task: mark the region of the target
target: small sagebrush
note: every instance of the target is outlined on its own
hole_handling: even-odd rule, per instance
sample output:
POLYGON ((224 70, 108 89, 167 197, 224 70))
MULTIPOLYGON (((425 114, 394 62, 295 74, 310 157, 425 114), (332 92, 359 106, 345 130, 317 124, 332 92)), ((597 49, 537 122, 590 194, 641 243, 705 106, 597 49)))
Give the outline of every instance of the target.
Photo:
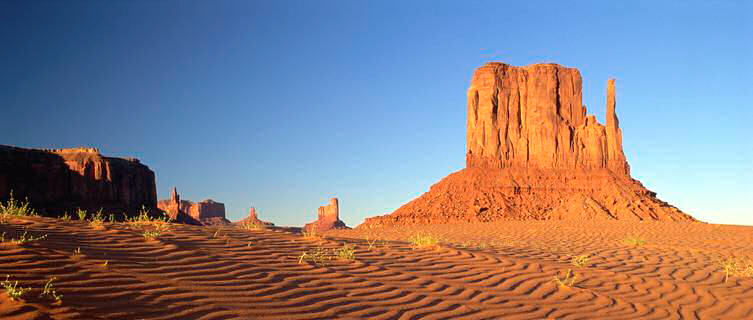
POLYGON ((302 236, 305 238, 318 238, 319 236, 319 235, 316 228, 314 227, 311 228, 302 230, 302 236))
POLYGON ((253 221, 248 220, 240 224, 241 229, 248 230, 263 230, 264 228, 264 226, 260 224, 258 224, 253 221))
POLYGON ((641 246, 645 244, 647 242, 642 237, 635 235, 630 235, 621 241, 625 244, 635 246, 641 246))
POLYGON ((62 302, 62 299, 63 295, 61 294, 57 294, 57 293, 52 283, 52 282, 57 278, 53 277, 49 279, 49 280, 45 285, 39 297, 41 298, 46 297, 48 297, 54 300, 58 303, 62 302))
POLYGON ((565 288, 569 288, 573 286, 577 278, 577 275, 570 269, 568 269, 566 274, 564 278, 561 278, 557 276, 554 276, 553 282, 557 283, 559 287, 565 288))
POLYGON ((83 210, 79 208, 77 208, 76 213, 79 221, 83 221, 86 220, 87 214, 86 210, 83 210))
POLYGON ((30 287, 24 288, 18 286, 18 281, 13 282, 9 281, 10 275, 6 275, 6 280, 1 283, 0 284, 3 287, 10 299, 10 300, 15 301, 23 297, 23 296, 32 289, 30 287))
POLYGON ((33 208, 31 208, 30 203, 28 199, 22 202, 15 199, 12 191, 11 190, 8 200, 4 202, 0 202, 0 216, 35 216, 37 215, 33 208))
POLYGON ((428 234, 417 233, 409 238, 410 242, 414 248, 433 248, 438 246, 440 239, 434 235, 428 234))
POLYGON ((355 260, 355 252, 353 247, 346 244, 339 248, 333 250, 333 254, 339 259, 344 260, 355 260))
POLYGON ((65 212, 63 216, 60 217, 61 220, 66 221, 70 221, 71 217, 69 213, 67 212, 65 212))
POLYGON ((571 264, 575 266, 575 267, 582 268, 588 264, 589 260, 589 259, 588 255, 579 255, 577 256, 573 256, 571 259, 571 264))
POLYGON ((21 244, 45 239, 47 237, 46 233, 45 235, 38 236, 34 236, 30 234, 25 230, 23 234, 18 238, 6 238, 6 232, 3 232, 0 236, 0 242, 8 242, 16 244, 21 244))
POLYGON ((299 264, 301 264, 305 261, 311 261, 318 265, 326 265, 328 261, 332 261, 332 256, 328 250, 324 248, 319 247, 317 248, 302 252, 302 253, 299 257, 299 264))
POLYGON ((93 227, 99 227, 103 226, 103 222, 105 221, 105 217, 102 211, 102 209, 96 212, 98 213, 93 214, 90 221, 90 225, 93 227))
POLYGON ((725 274, 725 284, 728 280, 730 275, 740 277, 753 277, 753 261, 735 258, 731 258, 721 259, 717 262, 725 274))

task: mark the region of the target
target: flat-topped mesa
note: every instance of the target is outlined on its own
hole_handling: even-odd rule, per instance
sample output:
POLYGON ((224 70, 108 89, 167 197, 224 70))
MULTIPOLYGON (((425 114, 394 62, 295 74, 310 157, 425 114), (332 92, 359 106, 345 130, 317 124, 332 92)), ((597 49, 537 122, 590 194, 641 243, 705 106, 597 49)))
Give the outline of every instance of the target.
POLYGON ((339 202, 337 198, 331 198, 328 205, 320 206, 317 213, 318 219, 315 221, 304 226, 304 230, 310 231, 314 230, 317 232, 321 232, 333 229, 347 229, 348 227, 339 218, 339 202))
POLYGON ((97 148, 37 149, 32 149, 0 145, 0 201, 8 200, 12 191, 16 199, 28 199, 37 211, 46 216, 61 216, 67 212, 71 214, 78 208, 89 211, 96 211, 102 208, 105 212, 122 213, 133 216, 144 206, 151 209, 156 207, 157 198, 154 172, 140 162, 127 159, 102 156, 97 148))
POLYGON ((608 169, 616 173, 629 176, 629 169, 622 150, 621 135, 615 112, 614 80, 609 80, 607 104, 607 127, 597 123, 594 117, 586 117, 586 108, 582 104, 582 79, 578 70, 554 64, 538 64, 522 67, 516 67, 494 61, 479 68, 474 73, 468 93, 466 147, 466 167, 475 167, 557 169, 608 169))

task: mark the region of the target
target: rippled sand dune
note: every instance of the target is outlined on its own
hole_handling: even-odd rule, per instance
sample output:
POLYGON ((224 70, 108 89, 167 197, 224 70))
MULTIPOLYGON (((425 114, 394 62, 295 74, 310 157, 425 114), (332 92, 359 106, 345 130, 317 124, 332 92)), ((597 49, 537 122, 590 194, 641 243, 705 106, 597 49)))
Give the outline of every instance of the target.
POLYGON ((20 244, 0 243, 0 274, 33 289, 19 301, 13 301, 4 293, 0 293, 0 319, 482 319, 753 319, 753 277, 731 275, 727 281, 718 261, 734 257, 742 261, 753 256, 753 227, 726 226, 697 223, 659 223, 515 222, 401 227, 393 229, 349 230, 332 231, 319 238, 305 238, 289 229, 251 231, 233 227, 215 228, 175 225, 156 240, 145 240, 141 233, 124 223, 106 224, 99 230, 84 223, 43 218, 15 218, 0 224, 7 237, 27 232, 34 235, 48 234, 46 239, 20 244), (354 248, 355 260, 300 260, 301 253, 342 248, 346 244, 354 248), (414 248, 408 239, 418 233, 441 239, 437 248, 414 248), (39 296, 42 286, 53 276, 56 292, 63 295, 61 304, 39 296), (563 275, 570 268, 578 275, 572 287, 559 287, 552 278, 563 275), (571 265, 573 255, 588 255, 588 262, 582 268, 571 265), (644 245, 629 245, 621 241, 630 236, 646 240, 644 245))

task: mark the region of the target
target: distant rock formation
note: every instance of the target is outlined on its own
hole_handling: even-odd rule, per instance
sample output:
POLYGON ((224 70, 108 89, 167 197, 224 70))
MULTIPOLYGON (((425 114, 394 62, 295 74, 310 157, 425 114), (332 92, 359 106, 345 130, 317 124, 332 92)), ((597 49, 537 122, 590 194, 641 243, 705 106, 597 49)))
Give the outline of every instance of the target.
POLYGON ((339 220, 339 203, 337 198, 331 198, 328 205, 318 207, 318 219, 315 221, 304 226, 304 230, 310 231, 314 230, 317 232, 321 232, 333 229, 346 229, 348 228, 343 221, 339 220))
POLYGON ((617 117, 614 79, 607 82, 606 126, 599 124, 594 115, 587 115, 581 94, 582 79, 578 70, 554 64, 538 64, 522 67, 493 62, 476 69, 468 93, 466 147, 466 168, 450 175, 431 187, 429 191, 388 215, 369 218, 358 228, 384 225, 423 224, 457 222, 480 222, 500 220, 598 219, 694 221, 691 216, 656 198, 656 194, 644 188, 640 182, 630 177, 630 169, 622 148, 622 134, 617 117))
POLYGON ((157 207, 168 214, 175 221, 184 223, 206 225, 222 225, 231 223, 225 218, 225 209, 224 204, 209 199, 196 203, 185 200, 181 200, 175 186, 171 192, 171 198, 166 200, 161 200, 157 202, 157 207))
POLYGON ((143 206, 149 209, 155 209, 157 203, 155 173, 134 158, 125 159, 102 156, 97 148, 43 149, 30 149, 0 145, 0 200, 6 201, 9 197, 12 190, 15 199, 28 198, 35 209, 42 214, 48 216, 60 216, 67 212, 71 214, 78 208, 93 212, 100 209, 110 213, 124 213, 132 216, 143 206))
POLYGON ((259 226, 263 226, 267 227, 274 226, 274 224, 273 223, 260 220, 257 215, 256 210, 253 206, 249 210, 249 216, 239 221, 235 222, 235 224, 240 224, 251 223, 259 226))

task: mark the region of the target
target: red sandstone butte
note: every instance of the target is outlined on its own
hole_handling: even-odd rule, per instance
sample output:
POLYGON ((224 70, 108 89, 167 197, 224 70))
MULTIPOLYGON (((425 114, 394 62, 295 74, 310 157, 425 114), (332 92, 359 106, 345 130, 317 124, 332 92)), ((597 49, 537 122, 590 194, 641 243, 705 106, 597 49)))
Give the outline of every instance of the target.
POLYGON ((134 214, 143 206, 150 209, 156 208, 157 201, 155 175, 148 167, 140 163, 138 159, 106 157, 100 154, 97 148, 40 149, 30 149, 0 145, 0 201, 7 201, 12 191, 14 198, 21 200, 28 198, 32 206, 42 214, 48 216, 60 216, 67 212, 72 215, 74 210, 79 208, 92 212, 103 208, 104 212, 134 214))
POLYGON ((466 168, 446 177, 431 187, 429 191, 388 215, 369 218, 358 228, 386 225, 424 224, 458 222, 485 222, 499 220, 600 219, 694 221, 692 217, 658 199, 638 181, 630 177, 630 169, 622 148, 622 134, 616 114, 615 84, 613 78, 607 81, 606 126, 598 123, 594 115, 587 115, 582 100, 582 79, 578 70, 554 64, 536 64, 520 68, 493 61, 477 69, 472 77, 467 99, 466 168))
POLYGON ((318 219, 311 223, 306 224, 303 229, 309 231, 315 230, 317 232, 321 232, 333 229, 349 229, 339 218, 339 203, 337 198, 331 198, 329 201, 329 205, 318 207, 318 219))
POLYGON ((181 200, 177 192, 175 186, 171 192, 171 198, 166 200, 161 200, 157 202, 157 207, 168 214, 173 219, 179 222, 204 225, 222 225, 231 223, 225 218, 225 208, 223 203, 216 202, 210 199, 205 200, 197 203, 185 200, 181 200))

